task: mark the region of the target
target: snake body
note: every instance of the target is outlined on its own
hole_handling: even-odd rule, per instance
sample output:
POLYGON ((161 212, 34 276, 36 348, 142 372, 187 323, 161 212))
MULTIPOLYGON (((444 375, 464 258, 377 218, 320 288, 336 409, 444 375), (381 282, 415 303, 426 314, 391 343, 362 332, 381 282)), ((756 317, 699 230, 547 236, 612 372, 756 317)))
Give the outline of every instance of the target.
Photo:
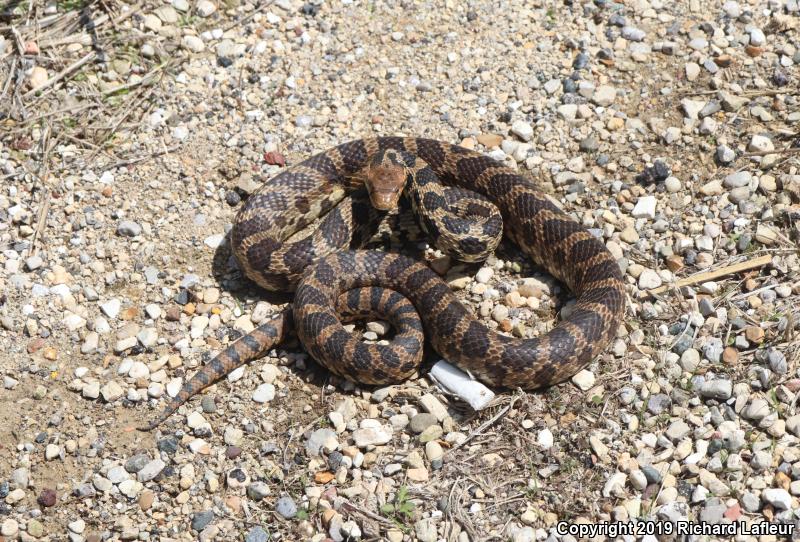
POLYGON ((196 393, 244 363, 267 352, 295 330, 311 355, 334 373, 365 383, 381 383, 401 380, 414 372, 420 353, 409 353, 421 339, 419 325, 412 323, 414 308, 421 317, 431 344, 440 354, 490 384, 533 389, 557 383, 573 375, 601 352, 615 334, 624 313, 625 295, 620 268, 605 245, 538 191, 529 179, 481 153, 434 139, 383 137, 351 141, 327 150, 281 172, 249 197, 235 218, 231 235, 231 249, 245 274, 264 289, 296 292, 292 308, 275 315, 251 332, 234 342, 190 379, 161 415, 144 429, 152 429, 196 393), (447 186, 476 192, 499 209, 506 233, 530 258, 568 286, 577 296, 572 312, 545 335, 529 339, 512 338, 489 329, 469 312, 432 269, 405 256, 350 249, 361 245, 369 235, 368 225, 380 220, 379 213, 357 192, 363 188, 361 176, 373 156, 389 150, 420 159, 419 173, 428 170, 447 186), (350 305, 351 312, 378 313, 397 309, 395 324, 406 325, 398 349, 366 344, 345 333, 336 315, 350 305), (321 215, 325 217, 311 235, 296 241, 291 237, 321 215))

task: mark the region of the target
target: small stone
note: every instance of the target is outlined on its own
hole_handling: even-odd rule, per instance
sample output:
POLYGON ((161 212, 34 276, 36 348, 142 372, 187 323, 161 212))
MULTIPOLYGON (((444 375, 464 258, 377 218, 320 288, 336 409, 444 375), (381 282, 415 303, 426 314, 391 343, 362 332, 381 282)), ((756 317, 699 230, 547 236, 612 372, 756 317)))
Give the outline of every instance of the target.
POLYGON ((205 45, 203 41, 200 37, 192 35, 186 35, 182 37, 181 43, 182 47, 192 52, 197 53, 203 52, 205 48, 205 45))
POLYGON ((124 220, 118 224, 117 229, 117 234, 128 237, 134 237, 139 236, 142 232, 142 227, 137 223, 132 221, 124 220))
POLYGON ((155 478, 166 466, 166 465, 159 457, 149 462, 137 472, 137 480, 141 483, 147 482, 155 478))
POLYGON ((722 357, 723 362, 727 364, 735 364, 738 360, 738 353, 737 349, 731 346, 728 346, 723 350, 722 357))
POLYGON ((766 43, 766 39, 765 35, 762 30, 756 27, 752 27, 749 32, 750 37, 749 44, 755 47, 761 47, 766 43))
POLYGON ((649 269, 644 269, 639 276, 638 285, 640 290, 648 290, 660 287, 663 282, 659 274, 653 270, 649 269))
POLYGON ((41 522, 33 518, 28 521, 26 530, 27 534, 34 538, 40 538, 44 536, 44 526, 41 522))
POLYGON ((762 491, 762 500, 768 503, 778 510, 790 510, 792 505, 792 497, 785 489, 775 488, 769 488, 762 491))
POLYGON ((86 524, 84 520, 79 519, 68 523, 67 527, 72 533, 80 534, 84 532, 86 524))
POLYGON ((524 141, 530 141, 533 137, 533 128, 530 124, 526 122, 521 120, 517 120, 512 124, 511 128, 511 132, 518 137, 524 141))
POLYGON ((100 389, 100 395, 102 396, 103 400, 110 403, 115 401, 123 396, 124 392, 123 388, 118 384, 112 380, 100 389))
POLYGON ((328 454, 338 449, 339 445, 335 431, 327 428, 314 430, 310 436, 306 444, 306 449, 309 455, 313 457, 317 457, 322 453, 328 454))
POLYGON ((428 441, 425 446, 425 454, 428 460, 432 462, 441 461, 443 454, 443 450, 441 446, 438 442, 434 441, 428 441))
POLYGON ((259 403, 265 403, 274 400, 276 390, 274 385, 265 383, 258 386, 258 387, 254 392, 252 396, 252 401, 259 403))
POLYGON ((703 383, 700 388, 700 395, 705 398, 709 398, 724 402, 732 396, 732 390, 733 386, 731 380, 715 379, 703 383))
POLYGON ((759 224, 756 229, 755 239, 759 242, 765 245, 770 245, 775 244, 779 240, 779 236, 777 231, 769 226, 765 224, 759 224))
POLYGON ((716 157, 718 161, 722 164, 728 164, 732 162, 736 157, 735 151, 726 145, 719 145, 716 150, 716 157))
POLYGON ((55 505, 57 500, 57 496, 55 490, 47 488, 44 488, 41 492, 37 498, 37 503, 44 507, 51 507, 55 505))
POLYGON ((35 90, 40 88, 48 81, 49 77, 47 70, 41 66, 34 66, 29 76, 29 84, 31 89, 35 90))
POLYGON ((774 150, 774 145, 768 137, 756 134, 752 136, 750 143, 748 145, 748 150, 752 152, 769 152, 774 150))
POLYGON ((352 433, 352 437, 356 446, 359 448, 363 448, 372 445, 381 445, 390 442, 392 437, 391 426, 381 426, 379 427, 363 427, 358 429, 352 433))
POLYGON ((612 104, 616 98, 616 90, 614 87, 607 85, 600 85, 595 91, 591 99, 593 103, 599 106, 606 107, 612 104))
POLYGON ((652 394, 648 399, 647 408, 650 413, 657 415, 668 410, 671 406, 672 400, 665 394, 652 394))
POLYGON ((155 495, 154 491, 146 490, 142 492, 139 498, 138 503, 141 510, 146 511, 150 509, 154 501, 155 495))
POLYGON ((682 188, 682 184, 681 184, 680 180, 673 176, 669 176, 665 181, 665 186, 666 190, 670 193, 675 193, 679 192, 682 188))
POLYGON ((768 403, 763 399, 759 398, 755 398, 742 410, 741 414, 744 418, 757 423, 769 415, 770 411, 768 403))
POLYGON ((16 520, 10 518, 5 520, 0 527, 0 534, 10 539, 14 538, 18 535, 19 531, 19 526, 16 520))
POLYGON ((745 330, 745 336, 748 342, 752 343, 759 344, 764 340, 765 334, 764 330, 758 326, 748 326, 745 330))
POLYGON ((681 100, 681 104, 684 111, 685 116, 690 119, 695 120, 699 120, 699 114, 705 105, 705 102, 701 101, 691 100, 687 98, 681 100))
POLYGON ((572 381, 577 387, 583 391, 587 391, 593 387, 595 383, 595 375, 591 372, 585 369, 583 369, 571 378, 572 381))
POLYGON ((257 502, 262 500, 266 497, 270 495, 271 491, 269 485, 262 481, 257 481, 250 483, 247 487, 247 496, 257 502))
POLYGON ((210 509, 205 511, 199 512, 194 513, 191 520, 191 528, 196 531, 202 531, 214 518, 214 513, 210 509))
POLYGON ((476 273, 475 278, 476 282, 483 284, 488 283, 494 273, 493 269, 489 267, 483 267, 476 273))
POLYGON ((635 218, 645 218, 654 219, 656 210, 656 200, 655 196, 645 196, 639 198, 632 212, 632 216, 635 218))
POLYGON ((276 512, 284 518, 286 519, 290 519, 296 516, 297 512, 297 506, 292 498, 287 496, 284 496, 277 500, 275 507, 276 512))
POLYGON ((694 62, 690 62, 685 64, 684 68, 687 80, 691 82, 695 81, 700 74, 700 66, 694 62))
POLYGON ((551 431, 547 427, 539 432, 537 439, 537 443, 544 449, 548 449, 552 447, 554 443, 554 437, 551 431))
POLYGON ((45 451, 45 458, 48 460, 53 460, 60 457, 61 453, 61 449, 58 445, 54 444, 47 444, 45 451))
POLYGON ((732 189, 732 188, 736 188, 748 186, 750 183, 752 178, 752 174, 747 171, 739 171, 726 176, 723 183, 725 187, 732 189))
POLYGON ((688 435, 691 429, 683 420, 676 420, 669 426, 665 432, 665 434, 668 438, 674 442, 676 442, 682 439, 687 435, 688 435))
POLYGON ((270 539, 270 537, 264 529, 260 526, 255 526, 248 532, 245 538, 245 542, 268 542, 270 539))

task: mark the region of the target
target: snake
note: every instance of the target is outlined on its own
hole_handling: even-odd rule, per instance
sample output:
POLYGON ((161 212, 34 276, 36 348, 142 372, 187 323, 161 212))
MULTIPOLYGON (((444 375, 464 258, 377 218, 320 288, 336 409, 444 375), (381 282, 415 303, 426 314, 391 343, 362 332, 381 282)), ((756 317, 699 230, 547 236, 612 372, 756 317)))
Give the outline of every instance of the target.
POLYGON ((333 373, 363 384, 384 384, 406 380, 420 365, 425 338, 442 357, 489 385, 532 390, 556 384, 576 374, 602 352, 616 334, 624 315, 626 298, 621 269, 601 239, 592 234, 535 186, 534 181, 482 152, 434 139, 407 137, 378 137, 353 140, 326 150, 281 171, 248 196, 235 217, 230 234, 230 248, 242 272, 257 285, 272 291, 295 292, 290 306, 264 320, 250 332, 237 339, 189 378, 156 419, 139 430, 153 430, 192 397, 236 368, 264 354, 294 334, 313 358, 333 373), (398 197, 399 186, 410 181, 430 191, 411 198, 422 227, 442 251, 472 262, 486 257, 505 234, 526 256, 568 287, 576 297, 572 310, 545 334, 530 338, 511 337, 488 327, 465 306, 441 277, 424 263, 404 255, 361 248, 398 197), (344 322, 376 314, 389 320, 397 333, 390 344, 366 343, 346 330, 344 322), (467 226, 449 213, 455 210, 473 215, 467 226), (438 222, 425 218, 439 213, 438 222))

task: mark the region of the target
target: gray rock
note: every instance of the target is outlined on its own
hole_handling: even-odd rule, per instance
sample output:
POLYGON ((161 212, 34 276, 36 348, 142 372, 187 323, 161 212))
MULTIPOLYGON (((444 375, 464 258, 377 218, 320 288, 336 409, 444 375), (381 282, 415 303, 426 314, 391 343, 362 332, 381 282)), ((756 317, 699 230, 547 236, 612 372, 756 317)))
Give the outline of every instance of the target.
POLYGON ((310 436, 306 444, 307 453, 312 457, 316 457, 324 453, 328 453, 338 448, 339 445, 335 431, 327 428, 322 428, 314 431, 310 436))
POLYGON ((533 130, 532 126, 528 123, 521 120, 517 120, 512 124, 511 131, 512 133, 521 139, 526 142, 531 140, 533 136, 533 130))
POLYGON ((413 432, 417 434, 422 433, 426 429, 431 426, 437 423, 438 421, 435 415, 428 413, 420 413, 412 416, 410 423, 410 427, 413 432))
POLYGON ((732 383, 730 380, 718 379, 717 379, 704 382, 700 389, 700 393, 701 397, 714 399, 720 401, 724 401, 730 398, 732 394, 732 383))
POLYGON ((747 512, 754 513, 759 511, 760 507, 760 501, 758 497, 753 493, 748 491, 742 494, 740 500, 742 506, 747 512))
POLYGON ((688 516, 688 507, 687 503, 674 501, 666 504, 662 506, 657 510, 656 515, 660 519, 675 523, 679 521, 685 521, 688 516))
POLYGON ((117 229, 117 234, 128 237, 135 237, 141 234, 142 228, 139 224, 133 221, 123 220, 118 224, 117 229))
POLYGON ((424 519, 417 521, 414 525, 414 529, 417 539, 421 542, 436 542, 437 538, 437 531, 436 524, 433 519, 424 519))
POLYGON ((254 402, 259 403, 264 403, 274 400, 276 390, 273 384, 264 383, 264 384, 259 385, 257 389, 253 393, 252 398, 254 402))
POLYGON ((261 526, 255 526, 248 532, 245 538, 245 542, 269 542, 269 536, 261 526))
POLYGON ((268 484, 262 481, 256 481, 249 484, 246 491, 248 497, 256 501, 260 501, 270 494, 271 492, 268 484))
POLYGON ((641 466, 641 470, 644 474, 648 484, 660 484, 662 480, 662 476, 660 472, 656 469, 650 465, 641 466))
POLYGON ((766 42, 766 38, 764 32, 760 28, 756 27, 752 27, 749 32, 750 35, 749 44, 758 47, 763 46, 766 42))
POLYGON ((202 531, 214 518, 214 513, 210 509, 205 511, 197 512, 193 514, 191 522, 191 528, 196 531, 202 531))
POLYGON ((718 499, 716 498, 712 498, 707 500, 703 509, 700 513, 700 521, 709 524, 717 524, 721 522, 723 518, 723 514, 727 511, 727 506, 718 499))
POLYGON ((621 31, 622 37, 628 40, 638 42, 643 40, 646 36, 645 32, 635 27, 629 26, 624 26, 621 31))
POLYGON ((125 463, 125 470, 131 473, 136 473, 140 471, 146 465, 152 460, 147 454, 138 454, 129 458, 125 463))
POLYGON ((691 429, 683 420, 676 420, 669 426, 665 432, 665 434, 668 438, 674 442, 680 440, 690 433, 691 429))
POLYGON ((756 472, 762 472, 766 470, 772 463, 772 458, 771 454, 765 451, 761 450, 754 453, 750 463, 751 468, 756 472))
POLYGON ((735 151, 726 145, 719 145, 716 150, 716 157, 718 161, 722 164, 727 164, 733 162, 736 157, 735 151))
POLYGON ((295 502, 291 497, 287 496, 283 496, 276 502, 275 509, 277 513, 286 519, 290 519, 296 516, 297 512, 297 506, 295 502))
POLYGON ((668 410, 671 406, 671 401, 670 397, 664 394, 654 394, 649 397, 647 407, 648 411, 656 415, 668 410))
POLYGON ((585 152, 596 152, 599 148, 599 141, 593 136, 588 136, 579 142, 579 147, 580 151, 585 152))
POLYGON ((722 106, 720 102, 716 100, 711 100, 702 108, 698 114, 699 118, 705 118, 715 114, 721 110, 722 106))
POLYGON ((780 488, 769 488, 762 491, 762 500, 770 504, 778 510, 788 510, 791 508, 792 498, 788 491, 780 488))
POLYGON ((752 179, 752 174, 747 171, 739 171, 729 175, 724 178, 723 185, 729 189, 748 186, 752 179))
POLYGON ((787 431, 788 431, 796 436, 800 437, 800 413, 790 417, 786 419, 786 427, 787 431))
POLYGON ((754 422, 758 422, 765 418, 770 412, 769 404, 763 399, 759 398, 756 398, 744 408, 741 413, 742 417, 743 417, 754 422))
POLYGON ((113 485, 111 481, 105 477, 104 477, 99 474, 95 474, 92 478, 92 484, 96 490, 104 493, 109 491, 112 489, 113 485))
POLYGON ((770 348, 767 353, 767 359, 771 370, 778 375, 782 375, 787 373, 788 369, 786 357, 783 353, 773 348, 770 348))
POLYGON ((157 458, 147 464, 137 472, 137 480, 142 483, 144 483, 153 479, 165 468, 166 464, 159 458, 157 458))
POLYGON ((130 479, 130 476, 123 466, 118 465, 108 470, 107 477, 112 483, 117 484, 125 480, 130 479))
POLYGON ((25 266, 29 271, 33 271, 41 267, 44 263, 43 259, 38 255, 34 255, 27 258, 25 262, 25 266))

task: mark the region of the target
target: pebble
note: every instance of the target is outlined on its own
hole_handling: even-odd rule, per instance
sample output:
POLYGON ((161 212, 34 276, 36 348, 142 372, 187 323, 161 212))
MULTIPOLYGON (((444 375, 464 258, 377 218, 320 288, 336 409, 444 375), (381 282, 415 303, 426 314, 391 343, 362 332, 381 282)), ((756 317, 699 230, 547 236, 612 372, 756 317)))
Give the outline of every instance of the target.
POLYGON ((552 433, 549 429, 545 428, 538 433, 537 439, 537 443, 544 449, 548 449, 552 447, 554 443, 554 437, 552 433))
POLYGON ((730 380, 718 379, 703 382, 700 389, 700 395, 705 398, 714 399, 720 401, 725 401, 732 396, 733 386, 732 382, 730 380))
POLYGON ((247 533, 245 537, 245 542, 269 542, 270 538, 266 531, 260 526, 255 526, 250 529, 247 533))
POLYGON ((286 519, 291 519, 297 515, 297 507, 293 499, 287 496, 283 496, 276 501, 275 509, 277 513, 286 519))
POLYGON ((639 274, 638 285, 640 290, 648 290, 660 287, 663 282, 659 274, 652 270, 648 269, 644 269, 640 275, 639 274))
POLYGON ((533 138, 533 129, 531 125, 524 121, 518 120, 513 123, 511 128, 511 132, 522 140, 527 142, 533 138))
MULTIPOLYGON (((157 458, 144 465, 140 470, 136 471, 137 479, 140 483, 145 483, 155 478, 167 465, 159 458, 157 458)), ((126 469, 127 471, 127 464, 126 469)))
POLYGON ((306 449, 310 457, 314 457, 320 455, 320 452, 327 454, 339 448, 339 445, 336 434, 333 430, 325 428, 314 430, 309 437, 306 444, 306 449))
POLYGON ((597 88, 592 96, 592 102, 599 106, 606 107, 610 106, 615 101, 617 92, 614 87, 607 85, 602 85, 597 88))
POLYGON ((192 515, 191 524, 191 528, 196 531, 202 531, 214 518, 214 513, 210 509, 205 511, 196 512, 192 515))
POLYGON ((656 211, 656 198, 653 196, 645 196, 639 198, 631 213, 634 218, 643 218, 654 219, 656 211))
POLYGON ((750 143, 748 145, 748 151, 755 152, 768 152, 774 150, 774 145, 768 137, 756 134, 752 136, 750 143))
POLYGON ((117 233, 122 236, 131 237, 135 237, 139 236, 142 232, 142 227, 137 223, 132 221, 124 220, 118 224, 117 229, 117 233))
POLYGON ((258 386, 252 395, 252 400, 257 403, 265 403, 273 400, 275 396, 276 390, 274 385, 266 383, 258 386))
POLYGON ((439 421, 435 415, 428 413, 420 413, 413 416, 410 420, 410 428, 414 433, 419 434, 426 430, 429 427, 437 423, 439 421))
POLYGON ((591 372, 585 369, 583 369, 573 376, 571 380, 578 388, 584 391, 587 391, 593 387, 595 383, 595 375, 591 372))
POLYGON ((767 503, 771 505, 778 510, 789 510, 792 506, 792 497, 785 489, 775 488, 767 488, 762 493, 762 499, 767 503))
POLYGON ((16 520, 9 518, 5 519, 0 527, 0 534, 6 537, 11 538, 16 537, 19 532, 19 526, 16 520))

